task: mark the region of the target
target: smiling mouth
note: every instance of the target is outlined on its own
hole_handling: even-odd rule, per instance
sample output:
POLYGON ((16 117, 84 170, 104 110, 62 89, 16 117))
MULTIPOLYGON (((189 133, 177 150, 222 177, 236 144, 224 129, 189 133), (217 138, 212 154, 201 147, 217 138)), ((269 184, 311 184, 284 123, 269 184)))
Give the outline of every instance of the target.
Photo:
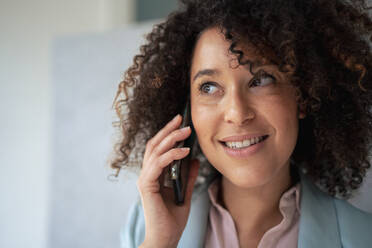
POLYGON ((265 135, 253 140, 246 140, 238 142, 227 142, 219 141, 222 145, 228 148, 233 149, 239 150, 241 149, 245 149, 249 147, 253 146, 264 141, 265 140, 269 137, 269 135, 265 135))

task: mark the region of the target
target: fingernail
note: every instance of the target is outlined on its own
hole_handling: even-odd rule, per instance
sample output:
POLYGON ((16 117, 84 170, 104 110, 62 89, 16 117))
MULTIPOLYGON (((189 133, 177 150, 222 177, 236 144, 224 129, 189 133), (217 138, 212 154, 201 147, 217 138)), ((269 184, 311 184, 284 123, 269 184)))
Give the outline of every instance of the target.
POLYGON ((188 147, 182 147, 181 150, 185 152, 190 150, 190 148, 188 147))
POLYGON ((190 126, 188 126, 181 128, 181 131, 186 131, 190 129, 190 126))
POLYGON ((174 120, 176 120, 179 115, 178 113, 173 119, 174 120))

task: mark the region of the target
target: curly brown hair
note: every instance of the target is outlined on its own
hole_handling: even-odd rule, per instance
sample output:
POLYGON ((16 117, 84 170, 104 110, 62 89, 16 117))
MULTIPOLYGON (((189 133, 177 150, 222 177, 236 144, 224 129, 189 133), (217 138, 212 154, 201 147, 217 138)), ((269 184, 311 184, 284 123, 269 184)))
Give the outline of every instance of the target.
POLYGON ((243 52, 237 48, 239 42, 247 41, 254 46, 262 57, 276 64, 281 72, 291 71, 291 83, 297 91, 297 103, 306 111, 306 118, 299 120, 299 134, 296 146, 291 158, 298 167, 306 171, 312 181, 332 196, 349 197, 354 190, 360 187, 370 165, 369 157, 371 148, 372 130, 372 76, 370 72, 372 64, 372 57, 369 44, 372 23, 364 0, 347 1, 339 0, 306 0, 301 1, 285 0, 183 0, 180 9, 170 14, 165 21, 154 26, 152 30, 146 37, 147 42, 140 47, 140 53, 134 57, 133 64, 126 72, 123 80, 120 84, 113 104, 120 119, 119 124, 121 136, 114 149, 115 157, 111 163, 111 167, 117 170, 116 177, 121 168, 140 164, 144 150, 145 142, 153 136, 175 115, 182 112, 190 85, 190 62, 194 46, 201 32, 209 27, 218 26, 230 44, 229 52, 237 56, 239 64, 254 63, 250 61, 243 61, 243 52))

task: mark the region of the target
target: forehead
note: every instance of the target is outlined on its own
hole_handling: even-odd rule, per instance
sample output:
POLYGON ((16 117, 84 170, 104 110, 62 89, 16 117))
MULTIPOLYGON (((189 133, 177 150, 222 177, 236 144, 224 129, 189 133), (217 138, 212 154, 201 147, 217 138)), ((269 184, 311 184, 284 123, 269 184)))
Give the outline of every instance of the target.
MULTIPOLYGON (((213 68, 223 66, 238 66, 237 54, 230 52, 229 50, 231 42, 226 40, 224 34, 222 34, 218 28, 215 27, 204 30, 199 37, 195 45, 192 58, 191 70, 191 74, 196 73, 195 70, 203 69, 208 68, 213 68)), ((235 49, 243 51, 244 56, 242 60, 245 61, 249 60, 249 61, 253 62, 255 66, 259 66, 272 64, 269 60, 264 57, 259 55, 258 50, 247 42, 242 43, 237 45, 235 49)))

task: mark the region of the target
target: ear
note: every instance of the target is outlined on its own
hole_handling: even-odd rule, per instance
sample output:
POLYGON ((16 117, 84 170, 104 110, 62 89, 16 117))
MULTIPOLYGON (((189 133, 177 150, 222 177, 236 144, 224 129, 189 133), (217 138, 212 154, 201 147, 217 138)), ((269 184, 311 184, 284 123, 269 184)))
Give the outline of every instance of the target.
POLYGON ((299 106, 298 109, 298 117, 299 119, 303 119, 307 116, 306 115, 305 111, 304 106, 299 106))

